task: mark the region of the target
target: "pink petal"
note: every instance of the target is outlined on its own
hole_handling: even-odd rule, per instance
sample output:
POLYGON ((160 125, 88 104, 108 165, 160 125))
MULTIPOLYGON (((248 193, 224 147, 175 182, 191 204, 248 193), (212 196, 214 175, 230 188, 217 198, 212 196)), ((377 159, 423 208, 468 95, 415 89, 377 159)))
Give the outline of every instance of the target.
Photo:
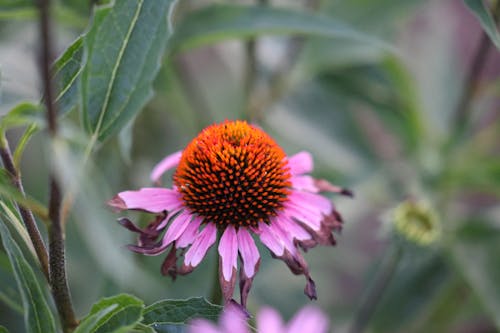
POLYGON ((187 252, 185 256, 185 265, 194 267, 197 266, 201 261, 205 255, 208 249, 212 246, 216 239, 217 228, 214 223, 208 223, 202 231, 198 235, 193 244, 187 252))
POLYGON ((305 306, 295 315, 289 323, 287 329, 286 333, 326 333, 329 325, 329 321, 327 317, 317 308, 313 306, 305 306))
POLYGON ((176 191, 170 189, 160 188, 143 188, 138 191, 127 191, 121 192, 114 198, 108 202, 109 205, 120 210, 129 209, 135 209, 147 211, 153 213, 160 213, 164 211, 169 211, 179 206, 180 196, 176 191))
POLYGON ((222 236, 218 247, 218 251, 222 260, 222 266, 223 276, 226 281, 230 281, 232 277, 233 268, 237 268, 238 242, 235 228, 231 225, 227 227, 222 236))
POLYGON ((284 254, 284 245, 269 226, 263 222, 259 223, 260 238, 263 244, 271 250, 278 257, 284 254))
POLYGON ((280 227, 284 230, 288 231, 289 234, 295 239, 300 241, 305 240, 311 239, 311 235, 302 227, 296 222, 294 221, 284 214, 280 214, 280 215, 276 217, 273 221, 273 223, 278 223, 280 227))
POLYGON ((228 333, 248 333, 249 331, 247 328, 246 316, 242 309, 231 303, 229 303, 225 308, 220 318, 220 325, 223 330, 221 332, 228 333))
POLYGON ((296 154, 288 158, 288 166, 290 167, 290 171, 292 175, 298 175, 311 172, 313 168, 313 162, 312 155, 309 153, 304 151, 296 154))
POLYGON ((262 333, 283 333, 285 332, 284 328, 284 324, 282 319, 279 313, 275 310, 269 307, 264 307, 257 313, 257 332, 262 333))
POLYGON ((319 190, 315 185, 315 181, 311 176, 305 175, 296 175, 298 176, 293 176, 291 177, 292 187, 299 190, 302 190, 315 193, 319 192, 319 190))
POLYGON ((246 277, 251 278, 255 273, 255 267, 259 260, 260 256, 257 248, 252 237, 245 228, 240 228, 237 233, 239 250, 243 260, 243 267, 246 277))
POLYGON ((220 331, 218 327, 208 320, 202 319, 195 319, 188 324, 187 332, 190 333, 220 333, 220 331))
POLYGON ((312 212, 292 204, 288 202, 284 205, 286 210, 282 213, 292 218, 302 221, 310 227, 315 230, 319 230, 321 226, 321 221, 323 220, 323 216, 318 212, 312 212))
POLYGON ((288 251, 294 254, 296 253, 297 249, 293 242, 293 238, 289 233, 288 231, 280 227, 279 223, 270 223, 269 228, 274 234, 276 238, 280 240, 280 241, 288 251))
POLYGON ((178 239, 188 226, 190 224, 193 217, 190 213, 185 210, 178 215, 173 221, 168 228, 163 238, 162 243, 165 246, 178 239))
POLYGON ((182 234, 177 240, 176 243, 176 247, 179 248, 184 248, 188 246, 193 243, 193 242, 196 238, 198 234, 198 229, 203 219, 197 216, 189 223, 189 224, 186 229, 182 234))
POLYGON ((293 190, 289 196, 289 200, 298 206, 302 207, 307 208, 314 211, 317 210, 325 214, 330 214, 333 208, 332 202, 327 198, 320 195, 301 191, 293 190))
POLYGON ((150 179, 154 182, 158 181, 161 176, 168 170, 178 165, 182 155, 182 151, 178 151, 165 157, 165 158, 154 167, 152 173, 151 171, 150 179))

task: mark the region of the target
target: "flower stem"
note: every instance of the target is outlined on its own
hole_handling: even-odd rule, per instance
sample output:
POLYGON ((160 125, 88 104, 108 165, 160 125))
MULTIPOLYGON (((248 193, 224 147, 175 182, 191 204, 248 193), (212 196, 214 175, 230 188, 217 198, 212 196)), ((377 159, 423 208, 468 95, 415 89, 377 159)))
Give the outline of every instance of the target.
MULTIPOLYGON (((64 231, 61 224, 61 191, 60 186, 52 165, 51 166, 49 183, 50 188, 49 207, 49 216, 51 223, 49 230, 49 253, 50 283, 54 300, 59 314, 62 326, 64 332, 72 332, 78 324, 74 313, 66 275, 65 258, 65 246, 64 242, 65 238, 64 231)), ((38 3, 39 7, 40 21, 39 20, 42 45, 41 52, 41 63, 40 63, 44 93, 44 100, 46 107, 46 114, 49 133, 53 142, 57 137, 57 108, 54 99, 50 68, 53 59, 52 54, 52 42, 50 26, 50 0, 40 0, 38 3)))
MULTIPOLYGON (((46 247, 36 223, 34 216, 31 210, 17 203, 18 210, 25 225, 39 261, 42 269, 42 271, 48 282, 49 280, 49 276, 48 255, 46 247)), ((4 133, 0 133, 1 136, 0 141, 0 155, 4 166, 10 175, 12 184, 18 189, 22 196, 25 196, 23 185, 19 173, 14 164, 12 155, 7 138, 4 135, 4 133)))
MULTIPOLYGON (((222 305, 223 303, 223 298, 222 291, 220 286, 219 277, 219 255, 217 251, 215 251, 215 262, 212 281, 212 285, 209 299, 211 303, 216 304, 222 305)), ((219 244, 221 236, 222 236, 220 231, 218 231, 217 234, 217 239, 215 243, 215 244, 219 244)))
POLYGON ((382 297, 384 292, 391 280, 397 267, 402 254, 401 246, 396 245, 387 250, 381 266, 371 284, 368 288, 359 308, 355 315, 353 323, 349 331, 351 333, 360 333, 364 331, 376 309, 382 297))

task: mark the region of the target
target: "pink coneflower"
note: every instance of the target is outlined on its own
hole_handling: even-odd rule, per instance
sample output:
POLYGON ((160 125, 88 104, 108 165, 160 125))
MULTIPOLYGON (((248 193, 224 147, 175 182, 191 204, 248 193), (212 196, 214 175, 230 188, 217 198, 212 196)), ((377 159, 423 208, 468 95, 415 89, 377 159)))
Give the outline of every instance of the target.
POLYGON ((222 292, 226 301, 230 300, 234 290, 239 257, 242 264, 240 271, 240 283, 241 301, 244 306, 255 274, 259 268, 260 256, 252 235, 257 235, 273 256, 283 260, 295 274, 303 274, 307 280, 305 292, 312 300, 316 298, 315 286, 299 247, 306 250, 319 244, 328 245, 336 244, 331 231, 341 230, 342 220, 330 200, 318 194, 321 190, 350 195, 349 191, 337 187, 324 180, 316 180, 306 174, 312 171, 313 165, 311 154, 304 152, 288 157, 272 138, 260 129, 243 121, 226 121, 206 128, 181 151, 168 156, 155 167, 151 175, 152 180, 156 184, 165 171, 175 167, 172 189, 159 187, 122 192, 109 201, 109 205, 120 210, 130 209, 141 210, 156 214, 155 220, 142 230, 127 219, 121 219, 120 224, 139 234, 138 244, 128 246, 133 251, 147 255, 157 255, 171 249, 162 266, 162 273, 174 276, 191 272, 203 259, 207 251, 216 241, 219 232, 218 252, 220 256, 219 273, 222 292), (183 264, 177 266, 178 255, 184 255, 183 264))
MULTIPOLYGON (((287 325, 283 321, 279 313, 274 309, 267 307, 263 308, 258 312, 256 320, 257 324, 257 333, 326 333, 329 325, 329 320, 317 307, 311 306, 306 306, 296 313, 287 325)), ((233 303, 229 303, 225 308, 219 319, 219 326, 205 319, 194 319, 188 326, 188 333, 248 333, 252 332, 247 323, 247 315, 243 310, 233 303)))

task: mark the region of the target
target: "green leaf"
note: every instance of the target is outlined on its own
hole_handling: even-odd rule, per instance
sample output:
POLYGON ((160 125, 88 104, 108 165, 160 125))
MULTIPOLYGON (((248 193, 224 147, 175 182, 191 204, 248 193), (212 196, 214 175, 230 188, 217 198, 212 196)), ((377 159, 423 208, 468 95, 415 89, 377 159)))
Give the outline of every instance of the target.
POLYGON ((0 203, 0 214, 4 217, 4 221, 7 221, 15 230, 27 248, 30 252, 33 258, 38 262, 38 258, 28 233, 18 214, 17 208, 13 202, 9 200, 2 200, 0 203))
POLYGON ((139 299, 133 296, 125 294, 122 294, 102 299, 92 306, 90 313, 83 319, 82 323, 76 332, 83 333, 83 332, 94 333, 128 332, 136 325, 140 322, 144 306, 143 302, 139 299))
POLYGON ((491 40, 498 49, 500 49, 500 34, 497 28, 495 20, 494 20, 490 11, 485 5, 484 1, 480 0, 463 0, 472 13, 476 16, 484 30, 487 33, 491 40))
POLYGON ((9 332, 5 327, 0 325, 0 333, 9 333, 9 332))
POLYGON ((20 19, 25 18, 32 17, 35 12, 34 4, 32 0, 0 0, 0 19, 20 19))
POLYGON ((277 8, 266 6, 247 6, 223 4, 218 4, 205 7, 190 14, 176 27, 172 37, 168 42, 168 49, 177 51, 229 39, 253 37, 266 34, 281 35, 287 34, 308 35, 347 39, 376 45, 389 51, 395 50, 389 44, 356 30, 345 23, 322 15, 309 12, 300 12, 283 8, 277 8))
POLYGON ((83 55, 84 51, 83 42, 83 37, 79 37, 73 42, 53 65, 55 89, 57 94, 56 101, 58 104, 58 111, 61 116, 75 109, 79 102, 80 74, 83 69, 83 55))
POLYGON ((51 333, 56 331, 54 319, 46 300, 41 287, 31 266, 24 257, 19 247, 14 241, 7 226, 2 221, 0 224, 0 232, 2 239, 3 245, 9 257, 23 302, 25 324, 27 332, 51 333))
POLYGON ((467 281, 498 329, 500 330, 500 289, 498 283, 500 280, 500 258, 497 253, 500 253, 500 229, 497 224, 479 220, 474 220, 469 222, 458 232, 458 238, 454 243, 451 248, 454 260, 457 266, 467 281))
POLYGON ((43 125, 43 117, 42 108, 39 106, 28 102, 24 102, 19 104, 12 109, 5 115, 0 119, 0 130, 4 131, 5 130, 14 127, 29 125, 35 123, 39 125, 43 125))
POLYGON ((147 1, 143 0, 121 0, 110 6, 101 6, 96 9, 93 23, 84 40, 84 45, 87 56, 87 62, 81 76, 82 84, 82 115, 86 129, 97 139, 103 140, 118 131, 132 119, 152 96, 152 82, 160 66, 160 62, 169 33, 167 21, 167 14, 174 2, 170 0, 147 1))
POLYGON ((22 156, 23 153, 27 145, 27 144, 34 134, 38 131, 38 126, 35 124, 31 124, 33 125, 28 126, 19 140, 14 152, 13 157, 15 167, 19 170, 20 163, 22 156))
POLYGON ((185 300, 163 300, 146 307, 144 311, 144 318, 142 322, 153 327, 158 332, 178 332, 181 327, 180 325, 185 324, 190 320, 194 318, 203 318, 211 320, 216 320, 222 310, 222 306, 211 304, 203 298, 199 297, 185 300))

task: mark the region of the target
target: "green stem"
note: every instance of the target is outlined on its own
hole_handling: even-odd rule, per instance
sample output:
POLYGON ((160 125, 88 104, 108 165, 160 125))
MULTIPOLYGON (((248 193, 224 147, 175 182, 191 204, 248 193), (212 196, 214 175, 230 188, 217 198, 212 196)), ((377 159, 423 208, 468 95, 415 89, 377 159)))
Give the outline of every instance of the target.
MULTIPOLYGON (((19 202, 17 202, 17 207, 23 221, 36 253, 42 269, 42 271, 48 282, 49 280, 49 274, 48 255, 46 247, 31 210, 24 206, 19 202)), ((7 138, 5 137, 3 133, 0 133, 0 155, 5 169, 9 172, 13 186, 19 191, 21 197, 25 199, 25 194, 20 175, 14 164, 12 155, 7 138)))
POLYGON ((395 272, 402 254, 402 250, 398 245, 394 245, 394 247, 387 249, 381 267, 376 274, 372 282, 369 286, 358 310, 355 315, 353 323, 349 331, 351 333, 359 333, 363 332, 369 323, 372 316, 376 310, 385 290, 389 284, 395 272))
MULTIPOLYGON (((215 251, 215 262, 212 281, 212 285, 209 299, 211 303, 216 304, 222 305, 223 303, 223 297, 220 285, 219 278, 219 256, 218 251, 215 251)), ((219 244, 222 234, 219 230, 217 233, 217 239, 215 244, 219 244)))

